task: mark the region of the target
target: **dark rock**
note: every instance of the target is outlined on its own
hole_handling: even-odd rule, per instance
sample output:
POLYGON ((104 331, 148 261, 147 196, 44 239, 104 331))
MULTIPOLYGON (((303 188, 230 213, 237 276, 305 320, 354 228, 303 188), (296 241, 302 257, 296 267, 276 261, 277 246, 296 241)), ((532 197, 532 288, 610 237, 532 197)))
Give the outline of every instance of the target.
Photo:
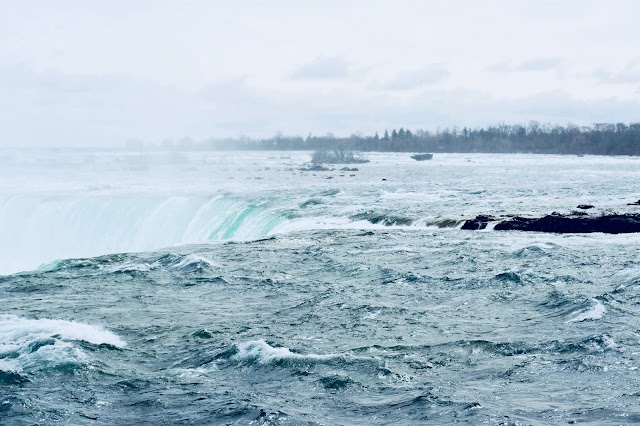
POLYGON ((330 171, 331 169, 324 167, 321 165, 315 165, 305 168, 301 168, 298 170, 303 171, 330 171))
POLYGON ((614 234, 623 233, 631 233, 640 232, 640 214, 611 214, 594 217, 553 215, 548 215, 541 218, 533 218, 515 217, 510 220, 497 223, 494 229, 498 231, 505 230, 512 230, 536 232, 559 233, 589 233, 598 232, 614 234))
POLYGON ((468 230, 480 230, 485 229, 488 223, 496 220, 493 216, 485 215, 479 215, 474 219, 466 220, 461 229, 468 230))
POLYGON ((581 204, 576 207, 579 209, 586 210, 594 208, 594 206, 592 205, 585 204, 581 204))
POLYGON ((475 220, 476 219, 466 220, 465 222, 461 228, 461 229, 466 230, 481 230, 486 228, 487 224, 487 222, 483 222, 475 220))
POLYGON ((639 200, 636 202, 629 203, 626 205, 640 205, 640 200, 639 200))

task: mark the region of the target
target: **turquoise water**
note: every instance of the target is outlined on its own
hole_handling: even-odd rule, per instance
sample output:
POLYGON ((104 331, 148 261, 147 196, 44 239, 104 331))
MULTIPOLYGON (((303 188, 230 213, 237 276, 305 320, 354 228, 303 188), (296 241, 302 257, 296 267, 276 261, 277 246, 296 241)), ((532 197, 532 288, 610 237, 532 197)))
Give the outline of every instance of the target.
POLYGON ((459 230, 462 219, 480 214, 543 213, 572 210, 578 203, 594 204, 600 210, 631 211, 640 170, 635 158, 538 156, 436 155, 431 162, 415 162, 404 155, 374 155, 356 172, 299 172, 308 153, 260 153, 188 154, 178 160, 166 154, 95 153, 91 154, 74 152, 23 154, 15 152, 3 160, 0 206, 1 255, 0 306, 0 424, 406 424, 557 424, 561 423, 624 424, 640 422, 640 319, 640 237, 633 235, 569 235, 459 230))

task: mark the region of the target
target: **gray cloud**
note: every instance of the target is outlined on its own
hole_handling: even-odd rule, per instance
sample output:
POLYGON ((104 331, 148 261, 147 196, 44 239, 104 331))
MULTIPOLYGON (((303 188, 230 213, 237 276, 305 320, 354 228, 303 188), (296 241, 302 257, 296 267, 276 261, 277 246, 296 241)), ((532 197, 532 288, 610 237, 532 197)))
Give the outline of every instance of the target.
POLYGON ((501 109, 512 111, 512 117, 517 117, 520 121, 533 119, 541 122, 589 124, 597 122, 630 122, 637 121, 640 114, 640 101, 615 98, 615 97, 592 99, 583 99, 558 90, 552 91, 540 92, 532 96, 513 100, 505 101, 501 109))
POLYGON ((625 67, 617 71, 608 71, 601 68, 596 70, 593 74, 596 79, 601 83, 610 84, 632 84, 640 82, 640 58, 636 58, 627 63, 625 67))
POLYGON ((115 74, 100 75, 63 73, 58 71, 38 71, 23 65, 0 67, 0 87, 4 95, 0 98, 0 124, 1 134, 0 145, 15 146, 46 145, 53 141, 60 145, 118 145, 130 137, 144 136, 152 138, 179 137, 188 134, 210 133, 213 128, 210 113, 190 93, 159 85, 131 76, 115 74))
POLYGON ((311 126, 315 133, 321 133, 323 129, 330 129, 338 134, 348 134, 356 130, 367 132, 403 127, 413 129, 419 128, 431 130, 444 127, 459 126, 485 126, 502 122, 513 123, 526 123, 533 120, 545 123, 555 123, 559 124, 572 123, 587 125, 597 122, 628 122, 637 121, 640 114, 640 101, 611 98, 585 100, 561 91, 540 92, 532 96, 523 96, 514 98, 498 96, 483 91, 463 89, 450 90, 434 89, 427 89, 414 94, 408 103, 403 96, 395 97, 396 92, 391 92, 377 101, 364 104, 340 103, 339 99, 324 99, 321 105, 314 105, 314 111, 292 112, 292 117, 303 126, 311 126))
POLYGON ((219 81, 213 84, 209 84, 201 90, 202 99, 209 104, 224 107, 237 106, 244 107, 257 104, 262 104, 260 97, 256 95, 256 90, 251 88, 247 76, 240 77, 219 81))
POLYGON ((579 123, 633 121, 640 115, 640 101, 611 98, 582 99, 560 91, 549 91, 530 96, 511 97, 487 90, 460 88, 453 91, 424 83, 442 78, 435 72, 426 79, 424 73, 400 87, 417 87, 411 91, 403 89, 363 91, 361 86, 349 84, 320 91, 296 85, 268 88, 258 85, 252 76, 223 79, 195 91, 183 91, 139 81, 135 78, 122 75, 71 75, 58 72, 42 73, 21 66, 0 68, 3 96, 0 100, 2 138, 0 144, 10 146, 45 145, 52 141, 59 145, 120 145, 129 137, 158 142, 166 138, 173 139, 189 136, 197 139, 211 137, 244 134, 261 137, 281 131, 287 134, 322 134, 329 132, 347 135, 355 131, 372 132, 400 126, 427 129, 456 125, 471 126, 493 124, 497 122, 526 122, 530 120, 559 123, 574 122, 579 123))
POLYGON ((338 79, 348 77, 350 72, 350 65, 344 58, 337 56, 332 57, 319 57, 310 62, 303 65, 296 70, 290 75, 291 79, 298 80, 323 80, 338 79))
POLYGON ((447 78, 450 74, 449 70, 441 63, 433 64, 418 70, 399 73, 391 80, 380 82, 374 82, 369 86, 375 89, 404 91, 405 90, 411 90, 425 86, 432 85, 440 82, 447 78))
POLYGON ((552 71, 560 69, 563 65, 563 61, 559 58, 537 58, 528 60, 521 63, 514 68, 515 71, 526 72, 535 72, 552 71))
POLYGON ((502 61, 491 64, 485 68, 485 71, 501 73, 510 72, 535 72, 558 71, 562 71, 564 68, 564 62, 562 59, 554 57, 550 57, 548 58, 534 58, 515 64, 508 61, 502 61))
POLYGON ((485 71, 492 72, 502 73, 511 71, 511 66, 510 62, 506 61, 501 61, 488 65, 485 69, 485 71))

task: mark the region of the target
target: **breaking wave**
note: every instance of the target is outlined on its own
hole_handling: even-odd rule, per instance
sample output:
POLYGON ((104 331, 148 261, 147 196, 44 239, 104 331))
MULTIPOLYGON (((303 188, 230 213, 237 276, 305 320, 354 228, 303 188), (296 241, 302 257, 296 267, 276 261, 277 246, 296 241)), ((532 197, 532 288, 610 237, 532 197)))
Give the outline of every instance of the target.
POLYGON ((592 299, 593 304, 590 308, 579 313, 569 320, 569 322, 580 322, 598 320, 604 317, 607 311, 607 310, 603 303, 596 299, 592 299))
POLYGON ((72 363, 85 363, 87 356, 76 342, 84 342, 95 345, 106 345, 113 348, 123 348, 127 343, 118 336, 102 327, 71 321, 48 319, 31 319, 10 315, 0 315, 0 369, 3 373, 4 380, 15 380, 17 376, 12 376, 22 372, 72 363))
POLYGON ((264 339, 260 339, 235 345, 229 357, 230 360, 242 363, 257 364, 301 363, 309 363, 322 362, 343 357, 337 354, 304 354, 296 353, 285 347, 276 347, 269 345, 264 339))

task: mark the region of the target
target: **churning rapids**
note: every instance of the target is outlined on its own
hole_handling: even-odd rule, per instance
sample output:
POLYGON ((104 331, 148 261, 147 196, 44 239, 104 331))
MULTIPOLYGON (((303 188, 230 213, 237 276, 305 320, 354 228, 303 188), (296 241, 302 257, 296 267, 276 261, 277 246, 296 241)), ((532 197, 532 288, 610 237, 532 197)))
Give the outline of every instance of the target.
POLYGON ((300 171, 310 153, 147 153, 65 151, 0 152, 0 274, 0 347, 0 424, 328 424, 628 424, 640 421, 640 235, 552 234, 460 230, 462 220, 481 214, 544 214, 571 211, 579 204, 592 204, 602 211, 635 212, 639 207, 625 205, 639 198, 640 158, 513 155, 437 155, 429 162, 415 162, 406 154, 374 154, 356 171, 300 171))

